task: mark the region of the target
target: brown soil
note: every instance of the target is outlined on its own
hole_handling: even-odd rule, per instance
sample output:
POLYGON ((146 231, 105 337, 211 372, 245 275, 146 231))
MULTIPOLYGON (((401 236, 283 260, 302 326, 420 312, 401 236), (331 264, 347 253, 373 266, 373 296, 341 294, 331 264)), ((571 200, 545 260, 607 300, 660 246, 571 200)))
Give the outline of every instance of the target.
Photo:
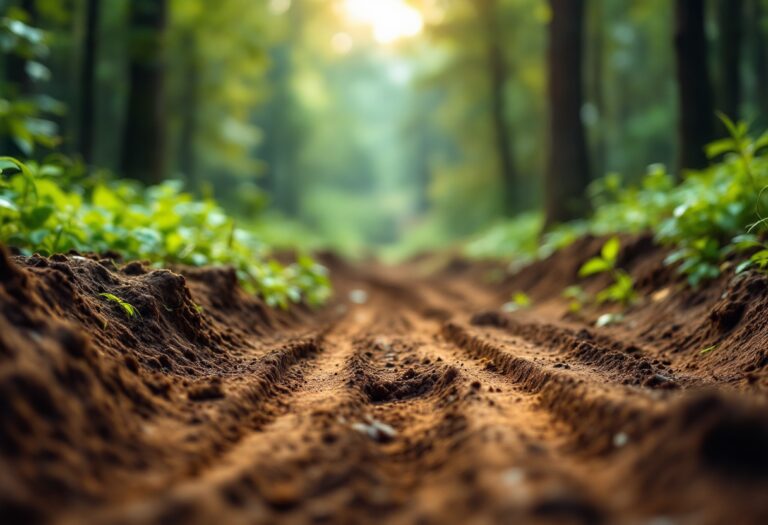
MULTIPOLYGON (((225 269, 155 271, 141 264, 73 255, 23 258, 0 253, 0 523, 224 524, 297 523, 625 523, 629 524, 768 523, 768 278, 758 274, 727 275, 699 292, 690 290, 660 262, 664 255, 646 238, 625 239, 620 265, 633 273, 644 299, 628 310, 622 324, 595 329, 594 320, 610 308, 570 314, 560 292, 575 281, 579 264, 598 252, 603 240, 588 238, 502 282, 488 283, 491 267, 455 261, 437 271, 427 258, 401 267, 351 266, 329 257, 336 278, 337 300, 317 313, 305 307, 276 313, 239 289, 233 272, 225 269), (499 306, 518 289, 531 294, 536 306, 513 314, 500 313, 499 306), (140 314, 133 319, 100 293, 112 293, 135 306, 140 314)), ((598 276, 587 283, 592 291, 605 284, 598 276)))

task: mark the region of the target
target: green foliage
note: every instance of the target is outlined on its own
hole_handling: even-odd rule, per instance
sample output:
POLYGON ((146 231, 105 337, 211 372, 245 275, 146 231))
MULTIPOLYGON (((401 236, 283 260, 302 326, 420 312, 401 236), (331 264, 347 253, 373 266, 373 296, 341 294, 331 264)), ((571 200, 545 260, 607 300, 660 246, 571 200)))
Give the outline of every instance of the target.
POLYGON ((266 259, 267 248, 248 231, 238 228, 234 220, 212 199, 199 200, 184 192, 179 181, 167 181, 157 186, 145 188, 134 182, 82 177, 76 165, 63 163, 59 160, 39 164, 35 162, 24 163, 12 158, 0 158, 0 241, 16 247, 27 253, 53 254, 70 250, 99 252, 116 251, 129 260, 148 260, 158 264, 180 264, 196 266, 222 264, 234 266, 245 288, 258 293, 272 306, 287 307, 289 303, 304 300, 314 304, 321 303, 329 296, 329 282, 326 270, 308 257, 302 257, 294 264, 287 266, 266 259))
MULTIPOLYGON (((639 186, 623 188, 617 178, 609 176, 593 185, 592 196, 596 211, 582 231, 597 234, 620 232, 637 233, 650 230, 655 234, 657 242, 672 249, 666 261, 670 265, 677 265, 678 271, 686 276, 690 285, 695 286, 720 274, 720 264, 724 256, 739 250, 756 248, 748 237, 738 236, 746 231, 764 228, 765 219, 758 219, 766 204, 766 197, 761 188, 768 186, 768 132, 751 139, 746 123, 735 124, 726 118, 721 117, 732 136, 712 143, 707 149, 714 163, 704 170, 687 172, 679 184, 659 165, 653 165, 639 186)), ((753 263, 765 268, 768 264, 768 253, 754 254, 753 263)))
MULTIPOLYGON (((564 224, 547 233, 536 249, 537 237, 532 228, 518 226, 528 222, 527 216, 496 226, 480 238, 482 250, 477 250, 478 240, 468 245, 475 252, 528 259, 534 256, 545 257, 585 234, 608 235, 621 232, 635 234, 648 231, 654 233, 657 242, 671 249, 665 263, 676 266, 693 287, 720 275, 723 258, 731 254, 748 252, 748 259, 737 266, 737 272, 751 268, 768 272, 768 246, 757 233, 763 233, 768 226, 768 217, 764 216, 768 199, 768 131, 753 139, 746 124, 733 122, 720 116, 731 136, 711 143, 706 150, 714 163, 704 170, 687 172, 679 183, 660 165, 652 165, 638 185, 625 186, 618 175, 610 174, 592 184, 589 191, 595 213, 588 219, 564 224)), ((612 273, 614 283, 596 297, 597 302, 618 302, 626 304, 635 299, 631 277, 615 266, 619 240, 611 238, 603 248, 601 255, 586 262, 579 272, 582 277, 602 273, 612 273)), ((584 304, 573 295, 572 308, 577 311, 584 304)))
POLYGON ((569 300, 568 310, 572 313, 577 313, 581 311, 585 304, 589 301, 589 297, 585 290, 581 286, 575 285, 571 285, 562 292, 562 297, 569 300))
POLYGON ((525 293, 520 290, 512 295, 511 300, 503 305, 502 309, 507 312, 512 312, 523 309, 529 309, 532 305, 532 301, 530 297, 525 293))
POLYGON ((613 237, 604 244, 601 250, 600 255, 589 260, 579 269, 579 277, 586 277, 597 274, 614 271, 620 249, 620 242, 618 238, 613 237))
POLYGON ((488 229, 482 234, 470 240, 464 247, 464 251, 467 256, 477 259, 510 258, 520 258, 529 259, 531 255, 536 253, 539 244, 538 235, 543 224, 541 213, 524 213, 513 219, 498 223, 488 229))
MULTIPOLYGON (((7 81, 0 82, 0 137, 8 137, 24 155, 32 155, 37 145, 51 148, 58 144, 58 129, 55 123, 44 115, 62 115, 64 111, 62 104, 48 96, 23 93, 20 86, 7 81)), ((48 68, 41 62, 49 53, 47 33, 26 23, 28 16, 24 11, 10 8, 0 20, 0 46, 6 62, 16 59, 25 76, 35 83, 49 81, 51 73, 48 68)))
POLYGON ((632 277, 625 271, 616 267, 618 257, 620 250, 620 240, 616 237, 612 237, 603 245, 600 255, 587 261, 579 270, 579 277, 586 277, 606 273, 612 276, 613 282, 603 290, 598 293, 595 298, 598 303, 615 302, 627 305, 633 302, 637 298, 632 277))
POLYGON ((110 293, 101 293, 99 295, 107 300, 116 304, 120 307, 129 318, 133 318, 139 315, 137 309, 132 305, 126 301, 115 295, 110 293))

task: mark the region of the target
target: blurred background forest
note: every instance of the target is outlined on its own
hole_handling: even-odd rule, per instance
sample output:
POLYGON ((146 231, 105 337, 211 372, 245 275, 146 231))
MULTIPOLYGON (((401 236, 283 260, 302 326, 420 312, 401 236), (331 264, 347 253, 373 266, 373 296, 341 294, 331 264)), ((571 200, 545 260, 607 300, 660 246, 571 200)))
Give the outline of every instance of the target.
POLYGON ((631 183, 644 175, 650 163, 663 163, 675 171, 703 167, 703 145, 726 132, 715 118, 715 110, 764 130, 768 113, 768 1, 757 0, 327 0, 0 0, 2 59, 0 94, 0 133, 5 155, 40 159, 56 151, 81 159, 91 171, 106 170, 151 184, 170 178, 182 178, 193 192, 216 196, 227 209, 277 245, 297 243, 329 246, 353 255, 372 249, 399 255, 458 242, 516 217, 515 227, 534 229, 583 214, 580 202, 589 182, 615 172, 631 183))

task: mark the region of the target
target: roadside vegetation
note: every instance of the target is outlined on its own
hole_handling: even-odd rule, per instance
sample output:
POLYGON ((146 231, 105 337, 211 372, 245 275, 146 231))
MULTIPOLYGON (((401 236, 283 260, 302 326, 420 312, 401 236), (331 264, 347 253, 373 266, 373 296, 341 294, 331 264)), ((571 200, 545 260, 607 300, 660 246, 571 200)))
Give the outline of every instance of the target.
POLYGON ((197 266, 224 264, 234 266, 245 288, 260 295, 272 306, 287 307, 290 303, 305 300, 312 304, 320 304, 327 299, 330 289, 327 271, 308 256, 299 257, 298 262, 286 266, 267 258, 269 248, 250 232, 239 227, 213 199, 198 199, 183 191, 181 181, 167 181, 157 186, 143 187, 141 183, 115 179, 109 176, 88 177, 81 166, 59 157, 42 164, 0 157, 0 242, 15 247, 25 254, 39 253, 45 255, 71 251, 120 254, 125 260, 147 260, 158 266, 179 264, 197 266))
MULTIPOLYGON (((533 213, 500 224, 465 245, 465 254, 477 258, 509 258, 517 263, 545 257, 586 234, 605 236, 620 233, 636 234, 653 233, 655 241, 671 250, 665 262, 685 275, 690 285, 696 287, 720 275, 725 258, 735 255, 744 261, 736 267, 740 271, 753 267, 764 270, 768 265, 768 252, 763 242, 768 210, 768 132, 758 135, 751 134, 746 123, 733 123, 723 115, 722 120, 730 135, 707 146, 706 151, 713 164, 703 170, 685 170, 680 180, 661 165, 652 165, 638 184, 625 185, 619 175, 609 175, 592 183, 589 192, 593 213, 586 219, 567 222, 541 234, 542 217, 533 213)), ((586 263, 580 274, 584 277, 597 273, 613 273, 615 285, 598 299, 627 303, 631 297, 631 285, 625 272, 613 267, 618 250, 618 239, 612 237, 603 249, 603 255, 586 263)))
MULTIPOLYGON (((112 253, 126 260, 144 260, 158 267, 173 265, 205 266, 210 265, 234 266, 243 288, 262 297, 269 306, 285 308, 302 300, 315 306, 324 303, 331 293, 327 270, 308 255, 300 255, 295 263, 285 265, 269 258, 270 249, 252 229, 242 227, 213 197, 200 197, 186 191, 184 181, 170 179, 151 185, 140 180, 119 178, 106 170, 96 170, 59 152, 61 141, 55 119, 66 113, 66 106, 50 97, 20 93, 17 85, 4 83, 0 100, 0 135, 6 138, 6 147, 30 160, 8 156, 0 157, 0 243, 13 247, 25 255, 65 253, 72 251, 102 254, 112 253), (43 156, 39 150, 49 150, 43 156)), ((28 24, 29 13, 12 9, 0 22, 0 39, 8 60, 16 60, 33 81, 50 81, 50 70, 41 63, 49 54, 49 34, 28 24)), ((105 299, 117 303, 131 318, 135 313, 133 307, 114 295, 104 294, 105 299)))

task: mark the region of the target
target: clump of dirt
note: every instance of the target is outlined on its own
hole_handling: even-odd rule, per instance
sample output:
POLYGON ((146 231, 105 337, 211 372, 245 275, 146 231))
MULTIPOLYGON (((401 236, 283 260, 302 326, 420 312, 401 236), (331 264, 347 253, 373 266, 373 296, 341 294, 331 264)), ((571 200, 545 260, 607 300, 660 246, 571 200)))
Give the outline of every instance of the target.
POLYGON ((401 341, 389 342, 364 339, 356 343, 364 350, 357 354, 349 366, 355 372, 350 383, 361 389, 372 403, 383 403, 403 400, 443 391, 452 384, 457 375, 457 371, 443 363, 424 362, 414 358, 413 348, 404 348, 401 341), (372 362, 375 353, 385 359, 384 373, 372 362))
POLYGON ((740 501, 739 515, 749 516, 749 523, 763 523, 768 521, 768 509, 763 498, 768 490, 768 407, 763 398, 759 401, 711 390, 683 398, 671 406, 666 414, 642 436, 640 445, 621 460, 634 476, 622 478, 616 485, 631 498, 643 498, 633 504, 642 504, 654 512, 662 514, 682 507, 692 509, 707 509, 706 521, 716 523, 734 520, 734 509, 727 504, 735 500, 740 501), (673 501, 670 497, 670 493, 676 494, 673 501), (679 488, 688 485, 684 492, 679 488))

